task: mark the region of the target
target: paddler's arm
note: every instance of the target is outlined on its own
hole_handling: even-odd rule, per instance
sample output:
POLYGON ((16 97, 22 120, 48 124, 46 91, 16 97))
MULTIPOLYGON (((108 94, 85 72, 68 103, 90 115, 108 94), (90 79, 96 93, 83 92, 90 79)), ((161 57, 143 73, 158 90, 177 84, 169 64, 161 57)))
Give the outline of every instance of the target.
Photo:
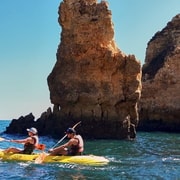
POLYGON ((60 146, 53 149, 50 149, 48 152, 52 155, 58 154, 60 152, 66 148, 70 147, 72 145, 72 141, 70 139, 68 142, 60 146))
POLYGON ((53 149, 49 149, 48 153, 49 151, 51 153, 52 152, 59 151, 60 150, 68 147, 68 143, 66 143, 53 149))
POLYGON ((18 140, 10 140, 10 142, 13 142, 23 144, 28 142, 32 143, 32 138, 31 138, 27 137, 29 138, 18 140))

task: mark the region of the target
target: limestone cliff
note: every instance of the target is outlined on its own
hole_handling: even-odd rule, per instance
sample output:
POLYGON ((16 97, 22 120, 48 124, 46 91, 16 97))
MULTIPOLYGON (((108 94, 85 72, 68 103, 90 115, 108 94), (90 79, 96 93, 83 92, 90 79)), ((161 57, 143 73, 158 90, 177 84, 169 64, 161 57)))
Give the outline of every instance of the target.
POLYGON ((156 33, 153 38, 149 41, 148 46, 146 52, 146 56, 145 63, 143 67, 143 81, 142 83, 143 87, 141 99, 140 104, 140 115, 141 119, 140 128, 144 127, 142 128, 145 130, 155 130, 176 131, 180 131, 180 69, 180 14, 179 14, 173 18, 162 31, 156 33))
POLYGON ((114 40, 114 30, 111 18, 111 12, 108 8, 108 3, 104 1, 98 3, 97 0, 65 0, 60 4, 59 11, 59 22, 62 28, 61 37, 61 41, 57 51, 57 61, 52 71, 48 77, 48 84, 50 92, 50 97, 52 104, 54 104, 53 114, 58 120, 55 128, 58 128, 59 132, 63 124, 80 120, 82 121, 81 131, 85 137, 101 138, 126 138, 131 124, 136 127, 138 123, 138 119, 137 103, 139 99, 141 91, 141 66, 140 64, 133 55, 127 56, 118 49, 114 40), (127 123, 126 116, 130 117, 130 123, 127 123))

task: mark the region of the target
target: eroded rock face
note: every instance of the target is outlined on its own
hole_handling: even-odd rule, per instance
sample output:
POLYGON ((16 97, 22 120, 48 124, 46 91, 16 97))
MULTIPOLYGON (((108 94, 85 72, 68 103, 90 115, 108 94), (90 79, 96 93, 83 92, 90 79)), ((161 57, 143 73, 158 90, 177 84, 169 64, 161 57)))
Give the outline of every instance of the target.
POLYGON ((64 0, 61 4, 59 10, 59 22, 62 27, 61 41, 57 51, 57 61, 52 71, 48 77, 48 82, 50 93, 51 102, 54 104, 53 114, 57 117, 59 124, 63 124, 66 122, 81 120, 82 124, 81 130, 86 137, 105 138, 125 138, 128 134, 128 124, 122 123, 129 114, 130 116, 130 124, 137 126, 139 117, 138 119, 137 103, 140 97, 141 89, 141 68, 140 64, 133 55, 127 56, 118 49, 114 40, 114 33, 113 24, 111 20, 111 12, 108 8, 107 2, 103 1, 99 3, 95 0, 64 0))
POLYGON ((143 67, 143 87, 142 94, 140 102, 140 110, 141 124, 145 130, 155 130, 176 131, 180 132, 180 68, 180 14, 179 14, 173 18, 162 31, 156 33, 154 37, 149 41, 146 53, 145 65, 143 67))
POLYGON ((33 114, 31 113, 25 116, 22 116, 17 119, 13 119, 10 124, 9 127, 7 127, 5 132, 11 134, 27 134, 27 130, 25 129, 33 127, 35 123, 35 118, 33 114))

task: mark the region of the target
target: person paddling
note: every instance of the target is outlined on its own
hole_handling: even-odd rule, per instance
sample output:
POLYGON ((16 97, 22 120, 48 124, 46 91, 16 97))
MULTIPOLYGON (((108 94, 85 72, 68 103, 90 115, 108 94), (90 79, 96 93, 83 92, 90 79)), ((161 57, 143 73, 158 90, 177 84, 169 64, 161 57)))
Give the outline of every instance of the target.
POLYGON ((49 152, 50 154, 48 155, 69 155, 73 156, 78 155, 82 155, 82 154, 84 150, 84 142, 82 137, 80 136, 82 135, 76 135, 76 131, 72 128, 68 128, 66 132, 67 136, 70 140, 66 143, 60 146, 53 149, 50 149, 49 152))
POLYGON ((11 152, 12 153, 30 154, 32 154, 34 150, 38 144, 39 143, 38 132, 36 128, 32 127, 33 128, 27 129, 27 130, 29 137, 25 138, 27 139, 15 140, 10 140, 10 142, 21 143, 19 144, 24 144, 24 149, 14 148, 16 147, 11 147, 5 150, 4 151, 4 152, 9 153, 11 152))

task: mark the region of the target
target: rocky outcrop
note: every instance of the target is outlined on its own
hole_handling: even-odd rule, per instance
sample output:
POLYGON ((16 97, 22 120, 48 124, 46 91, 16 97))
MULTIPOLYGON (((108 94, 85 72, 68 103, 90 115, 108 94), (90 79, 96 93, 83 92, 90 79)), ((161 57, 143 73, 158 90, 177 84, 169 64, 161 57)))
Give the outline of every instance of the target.
POLYGON ((180 14, 179 14, 173 18, 162 31, 156 33, 153 38, 149 41, 148 46, 146 52, 146 56, 145 63, 143 67, 143 80, 142 84, 143 88, 140 103, 140 120, 139 129, 150 130, 156 130, 167 131, 180 132, 180 14))
POLYGON ((35 120, 35 118, 33 114, 31 113, 25 116, 22 116, 17 119, 13 119, 10 124, 9 127, 7 127, 5 132, 11 134, 27 134, 27 133, 26 129, 31 127, 34 126, 35 120))
MULTIPOLYGON (((38 128, 39 134, 42 135, 64 136, 64 131, 67 127, 71 127, 79 121, 81 121, 81 125, 76 128, 85 138, 110 138, 125 139, 123 138, 134 139, 136 136, 136 129, 139 119, 137 106, 141 91, 141 65, 136 59, 134 55, 126 55, 118 49, 114 40, 114 30, 111 18, 111 12, 108 8, 107 2, 103 1, 99 3, 95 0, 65 0, 60 4, 59 11, 59 22, 62 28, 61 37, 61 41, 57 51, 57 61, 52 71, 48 77, 48 83, 51 101, 54 106, 53 111, 49 111, 42 114, 40 118, 30 126, 38 128)), ((28 127, 22 127, 25 129, 28 127)))
POLYGON ((138 130, 153 131, 157 130, 161 131, 180 132, 180 81, 180 60, 180 14, 173 18, 162 31, 156 33, 153 38, 149 41, 146 53, 145 63, 143 66, 143 72, 142 81, 143 89, 141 99, 139 105, 139 119, 137 105, 141 92, 141 68, 134 56, 127 56, 118 49, 113 38, 114 36, 113 25, 111 21, 111 13, 106 2, 97 3, 97 0, 64 0, 61 4, 59 10, 59 22, 62 27, 61 41, 57 53, 57 61, 48 79, 51 101, 55 105, 52 112, 50 108, 35 122, 32 114, 22 117, 17 120, 13 120, 6 132, 11 133, 26 133, 25 129, 34 126, 38 128, 40 134, 45 135, 61 136, 66 128, 72 126, 81 120, 82 122, 78 130, 84 137, 99 138, 135 138, 137 124, 138 130))
POLYGON ((52 128, 56 126, 52 123, 55 122, 50 119, 53 119, 53 116, 51 108, 48 108, 46 112, 43 112, 38 120, 35 120, 34 114, 30 113, 28 115, 19 117, 18 119, 13 119, 10 124, 6 129, 5 133, 12 134, 27 134, 27 133, 26 129, 29 128, 34 127, 38 129, 38 134, 43 135, 55 135, 55 133, 52 128))
POLYGON ((128 130, 128 126, 123 126, 123 122, 127 115, 130 115, 131 123, 136 126, 138 123, 137 103, 139 99, 141 91, 141 68, 140 64, 133 55, 127 56, 119 50, 114 41, 114 31, 113 24, 111 20, 111 12, 108 8, 107 2, 103 1, 99 3, 95 0, 64 0, 61 4, 59 10, 59 22, 62 27, 61 40, 57 53, 57 61, 51 73, 48 78, 48 82, 51 101, 54 106, 53 114, 59 119, 59 124, 63 124, 72 121, 82 120, 82 125, 81 130, 84 136, 88 137, 103 138, 122 138, 127 137, 128 130))

